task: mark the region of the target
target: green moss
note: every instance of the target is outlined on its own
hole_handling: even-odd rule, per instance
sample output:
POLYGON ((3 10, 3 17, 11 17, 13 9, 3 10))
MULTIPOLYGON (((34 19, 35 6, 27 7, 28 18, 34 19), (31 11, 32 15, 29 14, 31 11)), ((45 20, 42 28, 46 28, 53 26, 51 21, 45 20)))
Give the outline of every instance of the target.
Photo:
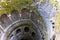
MULTIPOLYGON (((0 7, 1 5, 3 9, 0 10, 0 14, 3 14, 5 12, 6 13, 10 13, 13 9, 20 10, 20 9, 25 7, 26 4, 30 4, 28 5, 32 4, 33 0, 11 0, 11 2, 9 2, 6 0, 4 1, 6 2, 1 2, 0 0, 0 7), (4 10, 4 11, 3 12, 3 10, 4 10)), ((35 0, 34 0, 35 2, 37 1, 35 0)))

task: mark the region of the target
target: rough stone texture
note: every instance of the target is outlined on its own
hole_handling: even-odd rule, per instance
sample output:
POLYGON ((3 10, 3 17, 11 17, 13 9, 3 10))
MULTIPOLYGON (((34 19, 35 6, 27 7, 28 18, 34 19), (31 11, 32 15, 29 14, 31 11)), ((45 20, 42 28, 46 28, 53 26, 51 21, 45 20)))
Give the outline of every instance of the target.
POLYGON ((8 14, 12 16, 8 17, 8 15, 6 14, 1 15, 0 19, 1 18, 0 20, 1 24, 0 24, 3 29, 2 30, 0 30, 0 32, 3 30, 4 31, 1 36, 0 40, 45 40, 46 38, 45 39, 46 33, 44 31, 43 27, 46 27, 44 26, 40 23, 40 21, 39 17, 34 11, 30 12, 30 10, 26 8, 24 8, 20 11, 22 12, 20 13, 16 10, 12 10, 11 14, 8 14), (29 28, 24 28, 27 27, 29 28), (21 17, 20 15, 21 13, 21 17), (11 18, 11 19, 10 20, 10 18, 11 18), (39 20, 39 21, 38 22, 38 20, 39 20), (3 24, 2 25, 2 23, 3 23, 3 24))
POLYGON ((1 24, 3 27, 4 28, 11 24, 12 23, 8 16, 6 14, 2 14, 4 15, 1 15, 0 20, 1 24))

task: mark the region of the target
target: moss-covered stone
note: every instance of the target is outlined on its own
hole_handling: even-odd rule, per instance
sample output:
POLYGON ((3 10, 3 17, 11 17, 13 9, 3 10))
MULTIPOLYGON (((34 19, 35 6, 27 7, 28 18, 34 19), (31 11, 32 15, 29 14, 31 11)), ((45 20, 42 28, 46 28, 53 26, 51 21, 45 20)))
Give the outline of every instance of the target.
MULTIPOLYGON (((28 5, 29 3, 29 5, 33 3, 33 0, 11 0, 11 2, 9 2, 6 0, 3 1, 5 2, 1 2, 0 0, 0 5, 2 8, 0 11, 0 15, 4 13, 8 13, 12 11, 13 9, 20 10, 20 9, 25 7, 27 3, 28 5)), ((34 0, 35 3, 37 0, 34 0)))

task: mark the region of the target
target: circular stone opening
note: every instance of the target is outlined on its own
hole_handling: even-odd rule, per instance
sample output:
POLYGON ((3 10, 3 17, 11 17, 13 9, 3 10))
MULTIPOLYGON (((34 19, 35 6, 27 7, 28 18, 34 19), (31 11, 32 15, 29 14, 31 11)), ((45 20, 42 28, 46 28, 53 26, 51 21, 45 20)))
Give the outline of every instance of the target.
POLYGON ((29 27, 25 27, 24 30, 25 32, 29 32, 29 27))
POLYGON ((17 33, 21 32, 21 29, 17 29, 16 32, 17 33))
POLYGON ((29 40, 27 39, 21 38, 23 39, 20 40, 29 40))
POLYGON ((33 38, 35 35, 35 33, 33 31, 32 34, 33 38))

